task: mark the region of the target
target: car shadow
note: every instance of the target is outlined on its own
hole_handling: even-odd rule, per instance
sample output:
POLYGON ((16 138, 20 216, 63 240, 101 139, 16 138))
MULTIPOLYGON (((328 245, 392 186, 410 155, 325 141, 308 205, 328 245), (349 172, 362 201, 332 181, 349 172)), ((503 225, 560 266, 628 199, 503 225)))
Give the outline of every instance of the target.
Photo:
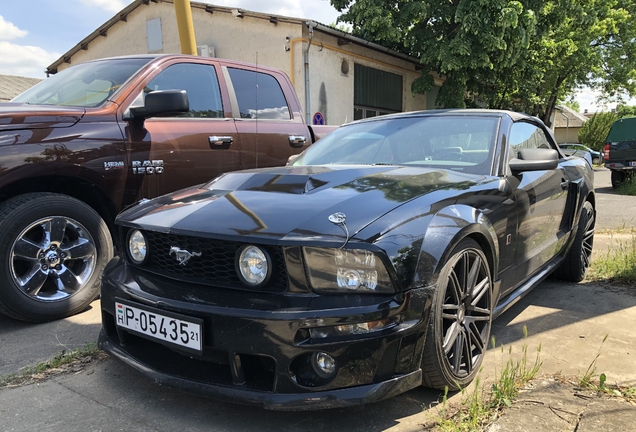
POLYGON ((524 338, 524 326, 530 335, 536 335, 589 320, 593 321, 599 317, 630 309, 636 309, 636 289, 625 287, 615 287, 603 285, 596 283, 571 283, 553 279, 548 279, 538 286, 493 322, 492 335, 496 338, 497 345, 514 343, 524 338))
POLYGON ((131 430, 135 429, 137 424, 153 430, 243 430, 266 431, 272 430, 294 432, 303 430, 360 432, 381 431, 397 426, 411 425, 404 430, 420 430, 425 418, 425 412, 443 396, 441 392, 420 387, 384 401, 372 404, 315 411, 270 411, 261 408, 230 403, 186 393, 161 386, 121 363, 111 358, 96 367, 89 377, 69 376, 59 380, 64 387, 88 400, 94 401, 115 411, 118 418, 127 420, 131 430))

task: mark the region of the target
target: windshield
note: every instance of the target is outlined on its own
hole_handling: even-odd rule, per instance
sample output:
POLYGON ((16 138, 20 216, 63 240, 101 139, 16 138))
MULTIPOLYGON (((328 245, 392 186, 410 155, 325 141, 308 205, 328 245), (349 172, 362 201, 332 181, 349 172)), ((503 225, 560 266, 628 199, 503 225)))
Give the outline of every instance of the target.
POLYGON ((82 107, 96 107, 101 105, 137 71, 151 60, 150 58, 128 58, 126 59, 112 59, 81 64, 64 70, 50 77, 13 99, 12 102, 43 105, 71 106, 82 107))
POLYGON ((382 119, 343 126, 320 140, 305 151, 294 161, 293 166, 345 164, 394 165, 408 165, 438 167, 476 174, 490 175, 499 119, 495 117, 450 115, 446 116, 423 116, 415 117, 382 119))

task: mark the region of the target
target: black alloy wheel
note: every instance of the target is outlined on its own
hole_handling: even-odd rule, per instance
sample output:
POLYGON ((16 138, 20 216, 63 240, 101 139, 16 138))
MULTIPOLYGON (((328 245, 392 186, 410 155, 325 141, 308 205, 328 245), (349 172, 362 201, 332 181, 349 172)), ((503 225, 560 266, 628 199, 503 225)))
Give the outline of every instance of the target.
POLYGON ((492 280, 488 262, 480 247, 474 240, 468 238, 461 241, 455 249, 440 273, 432 307, 428 331, 425 343, 422 362, 423 376, 423 385, 434 388, 455 391, 467 386, 474 378, 480 367, 488 345, 492 319, 492 280))
POLYGON ((574 241, 564 260, 556 271, 555 276, 560 279, 573 282, 579 282, 583 280, 590 264, 593 247, 596 216, 594 208, 590 202, 586 201, 583 206, 579 220, 578 226, 574 241))

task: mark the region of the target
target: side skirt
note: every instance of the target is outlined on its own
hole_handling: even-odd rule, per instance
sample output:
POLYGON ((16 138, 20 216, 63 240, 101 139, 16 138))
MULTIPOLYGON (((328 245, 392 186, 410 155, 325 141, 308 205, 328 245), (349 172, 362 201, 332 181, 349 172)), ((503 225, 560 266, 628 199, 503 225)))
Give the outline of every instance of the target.
POLYGON ((524 296, 545 279, 560 265, 563 260, 563 257, 559 257, 559 259, 552 261, 542 269, 531 277, 524 283, 517 288, 517 289, 500 300, 493 311, 493 319, 499 316, 515 304, 524 296))

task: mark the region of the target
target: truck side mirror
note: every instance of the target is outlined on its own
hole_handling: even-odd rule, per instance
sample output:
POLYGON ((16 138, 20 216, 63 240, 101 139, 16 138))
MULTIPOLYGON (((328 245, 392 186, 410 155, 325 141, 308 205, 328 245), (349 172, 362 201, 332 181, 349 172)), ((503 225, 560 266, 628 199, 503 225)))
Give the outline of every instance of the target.
POLYGON ((130 108, 130 113, 133 119, 144 119, 152 117, 169 116, 189 112, 189 102, 186 90, 157 90, 146 94, 145 99, 144 106, 130 108))

